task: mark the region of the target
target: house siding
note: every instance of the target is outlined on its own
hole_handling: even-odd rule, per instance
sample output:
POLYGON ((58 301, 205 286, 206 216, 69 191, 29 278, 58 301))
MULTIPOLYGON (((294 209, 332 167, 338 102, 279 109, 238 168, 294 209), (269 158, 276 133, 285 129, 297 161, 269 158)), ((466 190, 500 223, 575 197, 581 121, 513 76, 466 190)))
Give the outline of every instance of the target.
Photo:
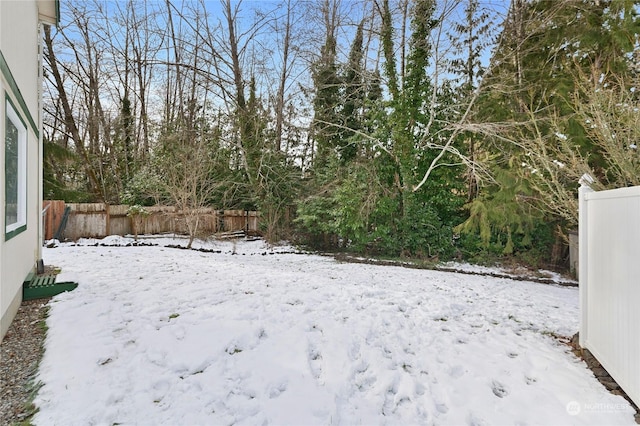
MULTIPOLYGON (((40 251, 39 231, 41 206, 40 185, 40 176, 41 172, 39 130, 40 117, 39 112, 39 21, 38 7, 36 1, 0 1, 0 69, 0 165, 5 165, 5 137, 6 98, 10 99, 16 110, 26 125, 27 131, 27 192, 26 229, 7 240, 5 233, 5 185, 0 185, 0 338, 3 338, 22 301, 22 284, 27 275, 34 270, 40 251)), ((4 166, 2 166, 2 180, 4 180, 4 166)))
POLYGON ((13 78, 24 102, 20 107, 27 107, 30 117, 24 117, 32 127, 37 126, 38 120, 38 97, 39 93, 38 78, 39 74, 38 65, 39 28, 37 3, 28 1, 1 1, 0 6, 0 48, 7 64, 9 65, 13 78))

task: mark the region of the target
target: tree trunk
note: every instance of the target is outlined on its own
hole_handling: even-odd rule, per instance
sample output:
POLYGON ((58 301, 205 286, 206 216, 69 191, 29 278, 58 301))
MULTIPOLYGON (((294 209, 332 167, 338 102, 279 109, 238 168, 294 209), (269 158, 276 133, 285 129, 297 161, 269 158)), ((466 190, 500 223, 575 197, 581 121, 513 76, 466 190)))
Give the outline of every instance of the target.
POLYGON ((91 191, 95 196, 101 194, 99 181, 91 165, 91 162, 79 133, 66 92, 58 66, 56 57, 54 52, 50 26, 44 25, 45 44, 46 48, 45 55, 48 59, 52 74, 54 78, 59 97, 64 113, 64 117, 65 127, 74 142, 75 148, 84 160, 84 166, 90 185, 91 191))

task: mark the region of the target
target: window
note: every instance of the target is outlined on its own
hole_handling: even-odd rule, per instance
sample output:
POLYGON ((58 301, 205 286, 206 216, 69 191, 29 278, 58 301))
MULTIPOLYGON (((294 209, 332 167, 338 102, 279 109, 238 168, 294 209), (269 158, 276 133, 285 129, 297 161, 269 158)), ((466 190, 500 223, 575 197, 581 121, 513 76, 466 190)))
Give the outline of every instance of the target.
POLYGON ((26 201, 27 193, 26 176, 27 160, 26 156, 27 140, 26 126, 15 110, 7 97, 5 108, 6 113, 5 124, 5 239, 11 238, 26 229, 26 201))

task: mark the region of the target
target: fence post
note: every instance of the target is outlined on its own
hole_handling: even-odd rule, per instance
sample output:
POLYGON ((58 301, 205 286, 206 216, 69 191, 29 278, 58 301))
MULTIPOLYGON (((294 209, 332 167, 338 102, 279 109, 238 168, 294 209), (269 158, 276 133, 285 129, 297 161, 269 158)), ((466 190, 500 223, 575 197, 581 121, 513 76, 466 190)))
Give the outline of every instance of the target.
POLYGON ((105 203, 105 233, 105 237, 111 235, 111 216, 110 207, 108 203, 105 203))
POLYGON ((579 181, 580 185, 578 193, 579 201, 579 222, 578 226, 579 264, 578 266, 579 284, 580 322, 579 335, 579 346, 585 347, 588 335, 588 293, 589 289, 588 264, 588 253, 589 249, 588 242, 588 194, 594 192, 589 185, 593 183, 594 179, 589 175, 585 173, 579 181))

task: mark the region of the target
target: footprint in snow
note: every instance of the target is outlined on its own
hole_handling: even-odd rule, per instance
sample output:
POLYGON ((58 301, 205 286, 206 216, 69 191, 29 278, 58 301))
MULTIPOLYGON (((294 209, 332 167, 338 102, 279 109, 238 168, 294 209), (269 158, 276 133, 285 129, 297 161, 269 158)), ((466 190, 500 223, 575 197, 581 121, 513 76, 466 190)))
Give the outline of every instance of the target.
POLYGON ((145 354, 148 361, 153 364, 159 367, 165 367, 166 365, 166 361, 167 353, 164 351, 154 350, 150 350, 145 352, 145 354))
POLYGON ((394 400, 397 393, 397 388, 396 384, 392 384, 387 390, 385 396, 385 400, 383 404, 382 410, 382 414, 385 416, 389 415, 393 413, 396 405, 394 400))
POLYGON ((266 339, 268 337, 265 329, 264 328, 260 328, 257 333, 257 338, 260 340, 266 339))
POLYGON ((373 387, 377 380, 376 376, 372 374, 359 374, 354 379, 354 383, 360 392, 366 392, 373 387))
POLYGON ((225 350, 226 353, 230 355, 235 355, 240 353, 243 352, 243 349, 239 347, 234 343, 231 343, 225 350))
POLYGON ((311 324, 308 330, 308 331, 319 332, 322 334, 323 334, 323 332, 322 328, 315 324, 311 324))
POLYGON ((112 334, 116 336, 123 334, 126 330, 125 327, 117 327, 112 330, 112 334))
POLYGON ((171 327, 171 334, 178 340, 182 340, 184 339, 186 335, 186 331, 184 327, 182 326, 171 327))
POLYGON ((151 393, 150 393, 153 398, 154 403, 160 403, 164 398, 169 390, 171 386, 167 380, 160 380, 154 382, 152 386, 151 393))
POLYGON ((392 351, 386 347, 383 347, 382 350, 383 351, 382 356, 383 356, 388 359, 392 359, 392 355, 393 355, 392 351))
POLYGON ((314 345, 310 345, 308 351, 309 366, 312 373, 315 378, 319 379, 322 373, 322 356, 320 352, 314 345))
POLYGON ((494 380, 492 383, 491 387, 492 387, 493 394, 500 398, 503 398, 508 395, 508 391, 505 385, 499 382, 494 380))
POLYGON ((358 361, 352 369, 352 377, 353 382, 359 391, 364 392, 370 389, 377 380, 376 376, 369 369, 369 364, 363 360, 358 361))
POLYGON ((97 360, 97 364, 101 366, 102 366, 106 365, 110 363, 115 359, 113 358, 118 358, 115 356, 111 357, 102 357, 97 360))
POLYGON ((480 417, 473 413, 470 413, 468 419, 468 425, 471 426, 484 426, 488 424, 480 417))
POLYGON ((449 410, 449 408, 447 404, 444 401, 436 399, 435 403, 435 407, 438 412, 442 414, 446 414, 449 410))
POLYGON ((356 361, 360 359, 361 357, 360 347, 360 343, 356 341, 353 341, 350 346, 348 351, 349 357, 352 361, 356 361))
POLYGON ((450 368, 449 374, 451 377, 456 378, 462 377, 465 373, 465 368, 461 365, 457 365, 450 368))

